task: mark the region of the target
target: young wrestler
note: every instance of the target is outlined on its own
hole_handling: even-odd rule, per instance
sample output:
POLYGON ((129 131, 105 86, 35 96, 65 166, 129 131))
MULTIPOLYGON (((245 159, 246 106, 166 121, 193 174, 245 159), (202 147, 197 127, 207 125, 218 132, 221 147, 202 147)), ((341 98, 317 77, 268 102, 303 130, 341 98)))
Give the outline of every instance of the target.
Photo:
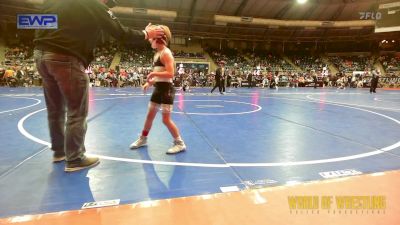
POLYGON ((174 139, 174 143, 173 147, 169 148, 166 153, 169 154, 174 154, 185 150, 186 148, 185 144, 180 135, 179 130, 175 124, 171 119, 171 113, 173 106, 175 91, 173 86, 174 68, 174 58, 171 51, 167 46, 172 35, 168 27, 163 25, 154 25, 163 29, 165 33, 165 36, 159 39, 149 39, 152 48, 157 51, 154 56, 153 71, 147 77, 147 82, 143 85, 144 92, 153 84, 155 88, 152 94, 145 123, 141 135, 138 140, 137 140, 130 145, 130 149, 136 149, 146 145, 147 143, 147 137, 152 126, 153 121, 160 107, 162 111, 162 120, 164 124, 168 129, 174 139))

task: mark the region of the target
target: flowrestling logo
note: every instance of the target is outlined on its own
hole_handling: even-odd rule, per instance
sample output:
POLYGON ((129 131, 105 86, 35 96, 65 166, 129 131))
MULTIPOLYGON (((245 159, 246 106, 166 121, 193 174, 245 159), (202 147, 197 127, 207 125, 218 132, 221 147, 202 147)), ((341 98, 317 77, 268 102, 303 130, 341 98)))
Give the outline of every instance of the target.
POLYGON ((360 20, 378 20, 382 19, 382 13, 380 12, 359 12, 360 18, 360 20))
POLYGON ((18 14, 17 17, 17 28, 20 29, 58 29, 58 16, 55 14, 18 14))

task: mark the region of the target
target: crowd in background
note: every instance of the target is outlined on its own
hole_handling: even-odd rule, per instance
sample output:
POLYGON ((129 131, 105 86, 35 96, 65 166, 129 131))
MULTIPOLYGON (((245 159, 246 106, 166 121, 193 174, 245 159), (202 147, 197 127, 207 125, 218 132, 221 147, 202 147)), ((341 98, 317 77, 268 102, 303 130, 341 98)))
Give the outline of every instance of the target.
MULTIPOLYGON (((216 64, 221 61, 226 62, 226 70, 225 74, 228 86, 239 87, 246 82, 246 86, 252 86, 266 87, 273 83, 279 86, 297 87, 314 86, 315 78, 318 82, 318 86, 345 87, 367 87, 374 67, 374 58, 366 56, 331 56, 327 58, 340 70, 339 74, 332 74, 319 56, 304 55, 291 55, 287 57, 293 62, 289 64, 282 56, 276 53, 259 51, 248 51, 242 52, 232 49, 222 51, 217 49, 206 49, 207 53, 216 64), (352 71, 362 71, 364 72, 352 75, 352 71), (298 73, 296 66, 304 71, 298 73), (251 76, 250 85, 248 83, 251 76)), ((152 69, 153 51, 147 48, 120 48, 112 43, 100 45, 94 52, 95 59, 86 70, 92 86, 110 87, 133 86, 137 87, 143 85, 147 75, 152 69), (109 69, 114 57, 121 57, 114 69, 109 69)), ((20 86, 41 86, 41 79, 36 69, 33 59, 33 50, 32 46, 20 44, 7 47, 5 54, 5 59, 0 65, 0 84, 13 87, 20 86)), ((195 87, 213 86, 214 80, 214 71, 210 71, 206 68, 200 69, 179 67, 177 64, 177 73, 174 81, 176 86, 185 85, 195 87)), ((378 59, 389 77, 399 77, 400 65, 400 57, 393 54, 381 55, 378 59)), ((178 51, 173 54, 178 58, 187 58, 206 59, 205 53, 194 53, 178 51)))
POLYGON ((355 71, 365 71, 373 68, 374 66, 374 61, 372 57, 364 56, 332 56, 334 57, 329 57, 329 59, 339 70, 340 71, 344 73, 349 73, 355 71))
POLYGON ((205 59, 205 55, 203 53, 193 52, 176 51, 172 52, 174 53, 174 57, 177 58, 181 58, 198 59, 205 59))
POLYGON ((379 57, 379 60, 381 63, 386 72, 387 73, 391 75, 396 75, 400 70, 400 55, 389 54, 387 55, 383 55, 379 57))
POLYGON ((99 46, 95 48, 94 55, 94 59, 92 63, 92 65, 97 65, 102 67, 109 68, 111 64, 114 57, 118 50, 118 46, 117 45, 112 43, 107 43, 109 44, 104 44, 99 46))
POLYGON ((5 59, 0 64, 0 85, 4 85, 12 87, 21 86, 27 87, 30 86, 41 86, 41 78, 38 72, 34 63, 33 56, 33 47, 29 45, 17 44, 18 45, 8 46, 5 50, 5 59))
POLYGON ((294 64, 300 68, 301 68, 306 71, 322 71, 325 65, 323 62, 321 57, 308 55, 292 55, 290 58, 294 64))

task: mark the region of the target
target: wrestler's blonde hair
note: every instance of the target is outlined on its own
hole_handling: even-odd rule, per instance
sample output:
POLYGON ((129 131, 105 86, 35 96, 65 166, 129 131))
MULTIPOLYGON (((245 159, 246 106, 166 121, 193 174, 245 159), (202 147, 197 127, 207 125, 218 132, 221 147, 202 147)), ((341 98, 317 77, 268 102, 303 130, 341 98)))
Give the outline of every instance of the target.
MULTIPOLYGON (((164 33, 164 36, 161 38, 156 40, 159 41, 160 41, 166 45, 167 46, 168 46, 170 41, 172 37, 171 31, 170 30, 168 26, 164 25, 153 25, 154 27, 158 27, 162 29, 163 29, 164 33)), ((157 42, 159 43, 161 42, 157 42)))

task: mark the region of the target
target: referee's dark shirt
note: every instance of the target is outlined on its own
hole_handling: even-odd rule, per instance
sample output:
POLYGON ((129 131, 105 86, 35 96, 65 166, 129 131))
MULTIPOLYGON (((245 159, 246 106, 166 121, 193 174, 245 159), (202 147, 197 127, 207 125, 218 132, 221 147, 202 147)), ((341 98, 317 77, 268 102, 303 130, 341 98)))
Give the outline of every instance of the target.
POLYGON ((144 32, 135 30, 122 26, 106 5, 97 0, 45 0, 42 6, 41 13, 58 15, 58 29, 37 30, 34 41, 36 49, 49 51, 73 55, 81 59, 86 68, 94 57, 93 51, 102 30, 116 38, 120 42, 132 42, 143 41, 145 37, 144 32))

